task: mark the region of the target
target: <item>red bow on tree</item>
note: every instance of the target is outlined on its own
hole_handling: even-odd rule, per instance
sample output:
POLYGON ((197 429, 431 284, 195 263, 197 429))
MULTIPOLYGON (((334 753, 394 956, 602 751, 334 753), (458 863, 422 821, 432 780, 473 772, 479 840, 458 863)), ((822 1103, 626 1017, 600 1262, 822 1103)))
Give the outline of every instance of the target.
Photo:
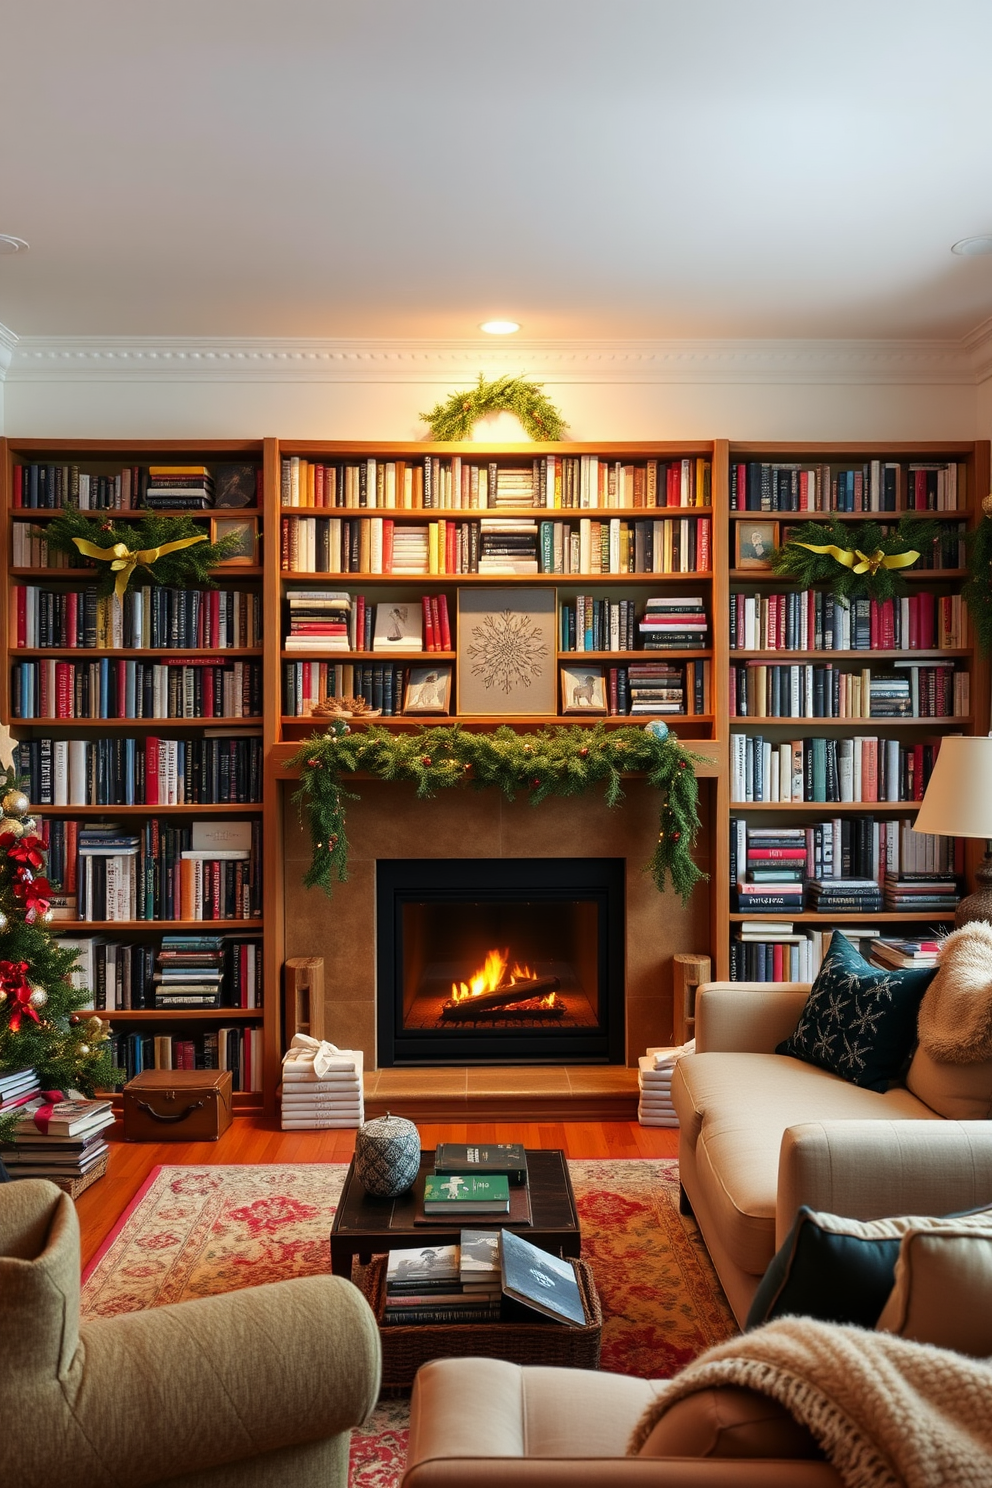
POLYGON ((50 906, 51 885, 45 876, 34 877, 29 868, 21 867, 16 869, 12 887, 15 897, 22 901, 25 912, 26 923, 32 923, 37 916, 46 914, 50 906))
POLYGON ((29 967, 27 962, 0 961, 0 985, 12 1001, 16 1004, 9 1019, 9 1026, 12 1032, 18 1032, 25 1015, 33 1019, 36 1023, 40 1022, 37 1013, 30 1003, 31 988, 27 980, 27 974, 29 967))
POLYGON ((40 868, 44 865, 43 840, 34 835, 17 838, 11 833, 5 833, 0 836, 0 848, 6 849, 7 855, 13 861, 28 866, 33 869, 40 868))

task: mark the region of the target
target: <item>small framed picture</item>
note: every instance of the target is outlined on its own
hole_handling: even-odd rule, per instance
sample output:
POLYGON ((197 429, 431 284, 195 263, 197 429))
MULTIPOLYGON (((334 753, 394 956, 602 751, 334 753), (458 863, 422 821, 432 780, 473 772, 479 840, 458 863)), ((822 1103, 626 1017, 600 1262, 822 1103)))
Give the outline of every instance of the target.
POLYGON ((435 666, 411 667, 406 688, 403 707, 403 714, 449 714, 453 671, 449 664, 435 666))
POLYGON ((211 542, 216 543, 234 534, 239 540, 237 549, 219 562, 224 566, 238 566, 255 565, 257 561, 258 527, 257 519, 253 517, 242 517, 222 518, 212 517, 211 522, 211 542))
POLYGON ((423 651, 423 615, 421 603, 417 602, 380 602, 376 606, 373 649, 377 651, 402 650, 423 651))
POLYGON ((562 712, 566 714, 606 714, 607 708, 605 675, 602 667, 571 665, 561 668, 561 690, 562 712))
POLYGON ((770 569, 772 552, 778 545, 778 523, 774 521, 752 520, 745 519, 736 523, 736 567, 740 569, 765 570, 770 569))

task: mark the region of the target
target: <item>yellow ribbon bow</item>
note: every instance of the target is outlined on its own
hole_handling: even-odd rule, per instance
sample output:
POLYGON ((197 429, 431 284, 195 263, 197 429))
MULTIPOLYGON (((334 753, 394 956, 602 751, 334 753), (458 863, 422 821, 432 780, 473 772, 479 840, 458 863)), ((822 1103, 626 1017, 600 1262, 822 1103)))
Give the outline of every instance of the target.
POLYGON ((207 540, 206 533, 133 552, 121 541, 108 548, 100 548, 88 540, 77 537, 72 540, 81 553, 88 557, 109 562, 112 570, 116 571, 115 592, 118 601, 122 599, 136 566, 150 567, 161 556, 207 540))
POLYGON ((870 556, 858 550, 844 549, 834 545, 815 545, 807 543, 797 542, 793 545, 802 547, 816 553, 831 555, 837 562, 851 569, 856 574, 869 573, 874 576, 879 568, 898 569, 912 565, 920 556, 917 550, 909 550, 901 554, 885 555, 879 548, 870 556))

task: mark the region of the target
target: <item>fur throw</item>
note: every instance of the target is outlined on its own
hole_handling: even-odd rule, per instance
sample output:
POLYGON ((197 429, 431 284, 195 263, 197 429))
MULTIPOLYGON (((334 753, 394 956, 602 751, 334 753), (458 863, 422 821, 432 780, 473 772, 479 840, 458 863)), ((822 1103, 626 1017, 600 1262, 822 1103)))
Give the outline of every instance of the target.
POLYGON ((974 921, 951 933, 941 947, 937 972, 923 996, 918 1019, 920 1047, 935 1061, 953 1064, 977 1063, 992 1058, 992 925, 985 921, 974 921))
POLYGON ((784 1318, 709 1350, 666 1385, 640 1421, 628 1450, 637 1454, 670 1404, 698 1391, 726 1385, 747 1388, 778 1401, 809 1430, 849 1488, 992 1488, 992 1414, 988 1407, 992 1385, 992 1364, 888 1334, 817 1322, 808 1318, 784 1318))

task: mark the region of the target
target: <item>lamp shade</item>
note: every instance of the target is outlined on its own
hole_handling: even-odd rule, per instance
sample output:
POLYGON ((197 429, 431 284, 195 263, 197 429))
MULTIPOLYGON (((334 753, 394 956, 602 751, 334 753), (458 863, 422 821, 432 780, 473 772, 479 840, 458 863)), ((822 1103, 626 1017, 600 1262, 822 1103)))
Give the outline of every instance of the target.
POLYGON ((927 833, 974 838, 992 838, 992 735, 972 737, 945 737, 941 742, 938 756, 915 821, 914 830, 927 833))

